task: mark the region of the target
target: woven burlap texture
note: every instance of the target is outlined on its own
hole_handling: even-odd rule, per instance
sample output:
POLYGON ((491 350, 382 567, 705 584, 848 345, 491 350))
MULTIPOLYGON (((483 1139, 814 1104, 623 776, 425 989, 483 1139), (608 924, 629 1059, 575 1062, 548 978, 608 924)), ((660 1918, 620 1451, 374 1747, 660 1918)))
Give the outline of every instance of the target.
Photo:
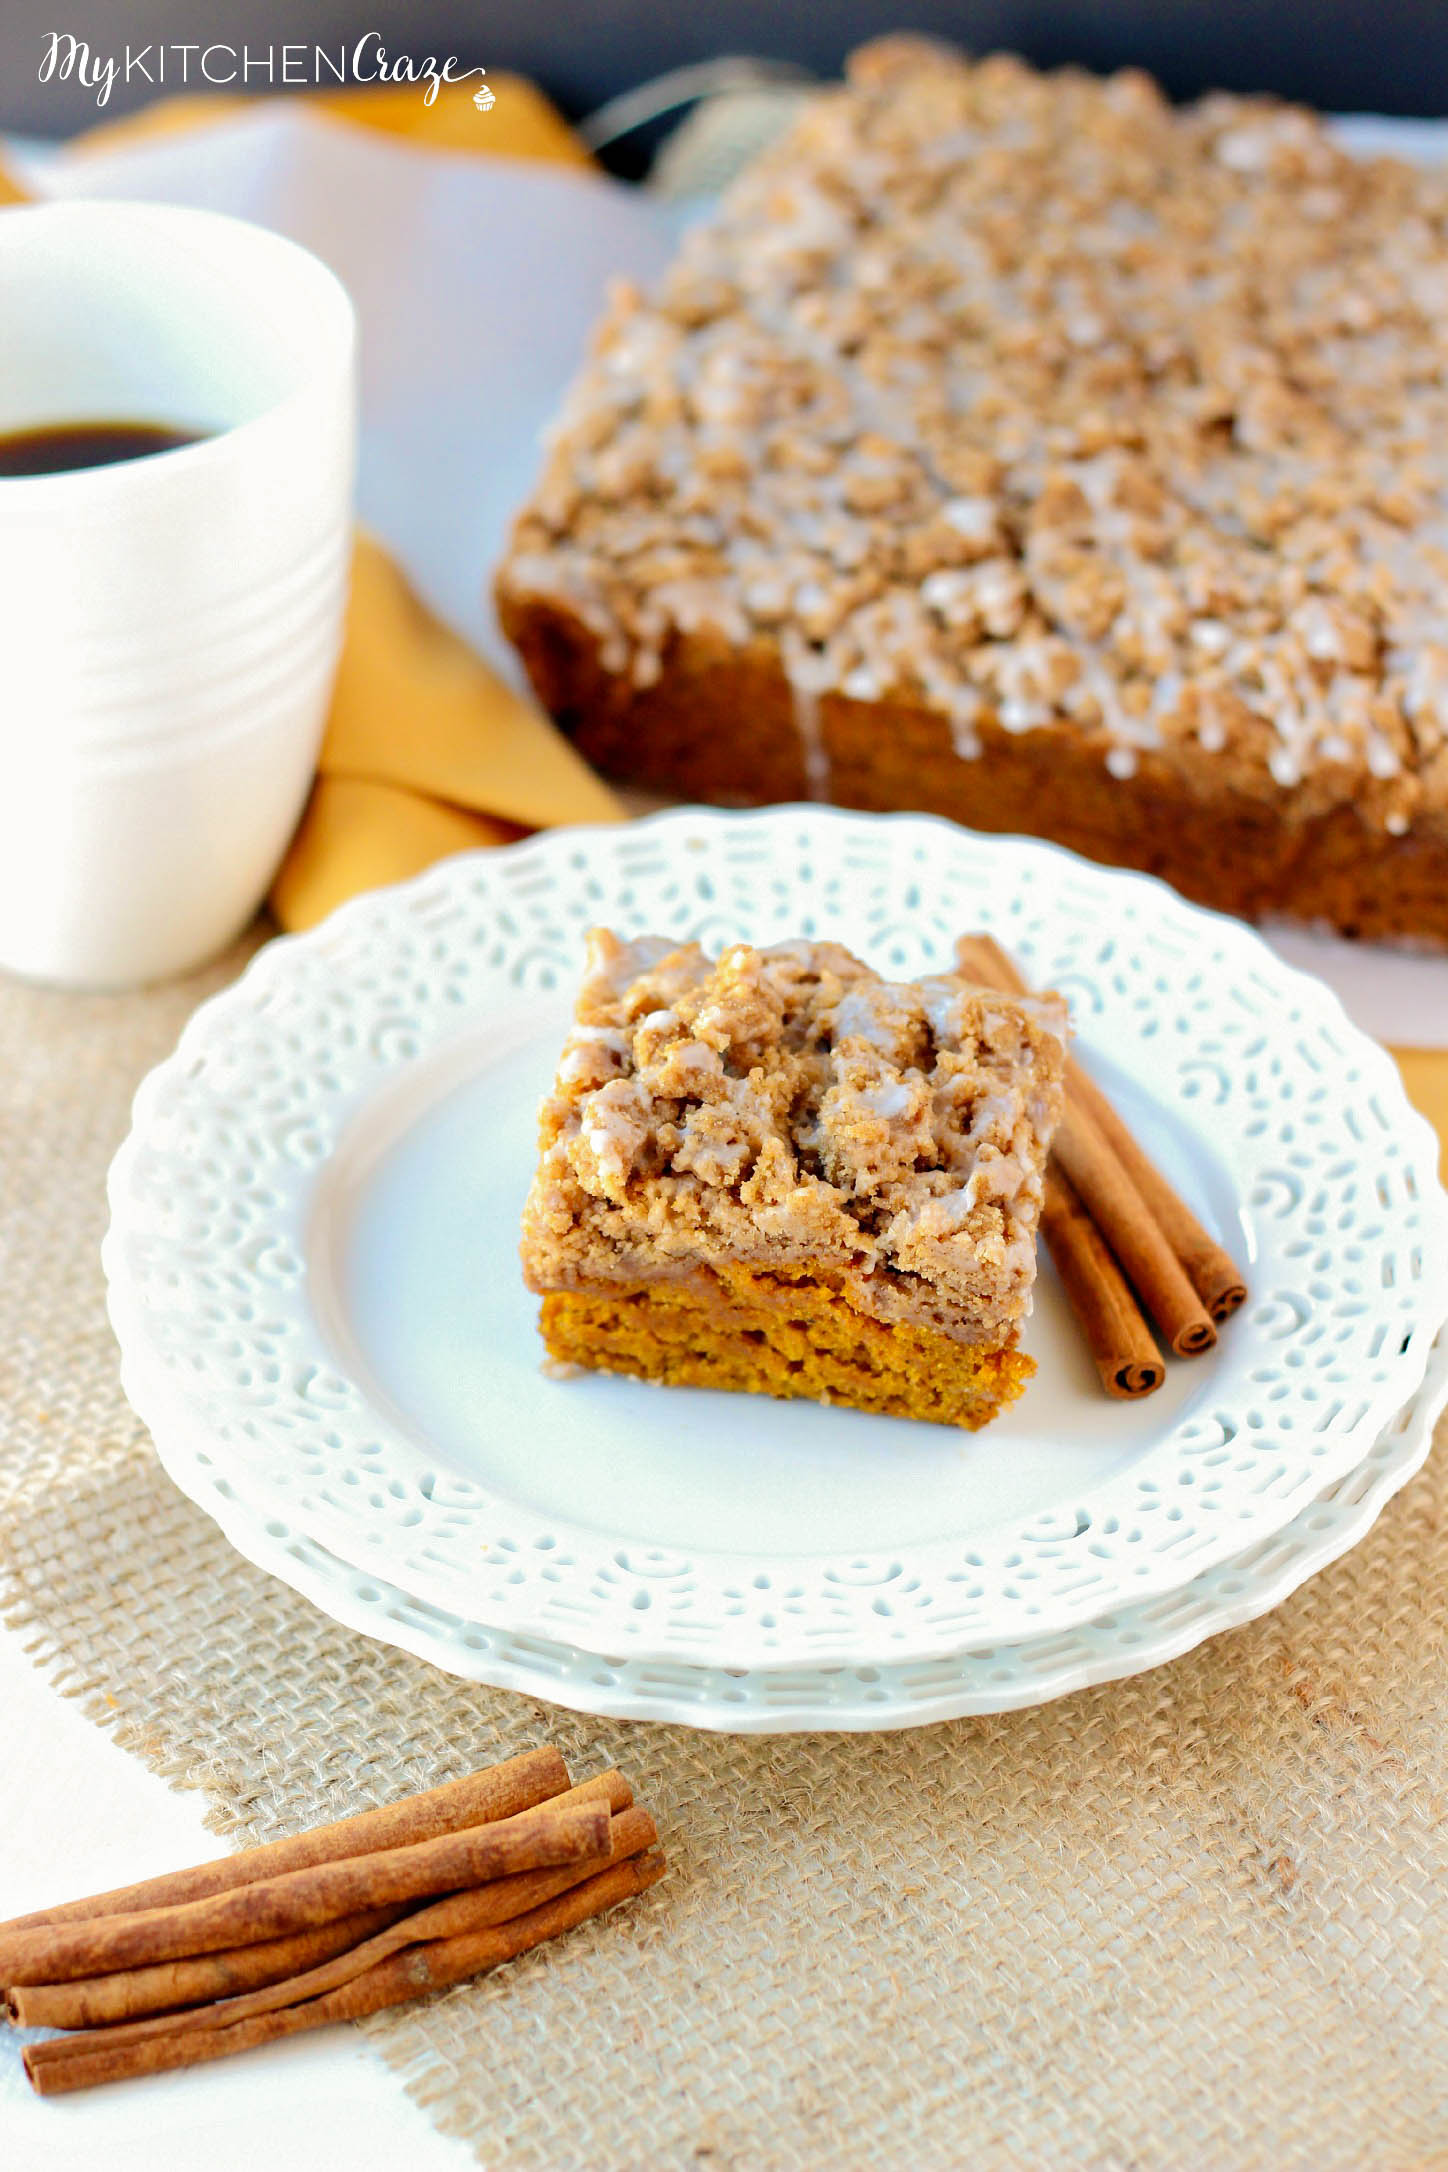
POLYGON ((242 949, 202 977, 142 996, 78 997, 0 985, 0 1593, 54 1678, 160 1773, 206 1792, 218 1830, 256 1841, 425 1785, 552 1735, 581 1773, 617 1761, 658 1816, 672 1862, 667 1881, 642 1901, 482 1981, 368 2023, 370 2038, 437 2122, 501 2172, 697 2167, 740 2172, 807 2167, 1402 2168, 1448 2164, 1448 2000, 1442 1935, 1448 1879, 1448 1652, 1444 1638, 1448 1457, 1440 1452, 1357 1550, 1269 1618, 1148 1675, 1034 1711, 892 1735, 737 1741, 673 1728, 592 1721, 455 1680, 338 1627, 240 1558, 162 1474, 120 1392, 98 1265, 106 1169, 141 1074, 168 1051, 193 1005, 239 968, 242 949))

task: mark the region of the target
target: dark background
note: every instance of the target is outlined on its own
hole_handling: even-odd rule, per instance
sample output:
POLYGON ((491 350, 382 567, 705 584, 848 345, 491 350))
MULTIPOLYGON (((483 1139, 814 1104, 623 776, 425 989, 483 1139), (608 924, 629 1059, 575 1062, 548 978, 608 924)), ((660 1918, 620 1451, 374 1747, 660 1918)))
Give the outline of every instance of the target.
MULTIPOLYGON (((492 0, 199 0, 0 0, 0 127, 61 136, 98 119, 93 95, 74 85, 36 81, 44 40, 52 30, 69 31, 110 54, 151 41, 214 38, 237 45, 319 41, 335 49, 374 28, 393 51, 456 53, 461 62, 534 75, 572 118, 586 113, 619 91, 676 65, 729 52, 791 59, 832 74, 851 45, 883 30, 914 27, 953 38, 975 51, 1008 46, 1044 66, 1072 60, 1102 71, 1128 63, 1146 67, 1178 98, 1212 87, 1270 90, 1329 109, 1429 115, 1448 113, 1448 0, 1107 0, 818 0, 815 5, 764 0, 492 0)), ((136 84, 114 93, 107 114, 126 112, 155 94, 136 84)))

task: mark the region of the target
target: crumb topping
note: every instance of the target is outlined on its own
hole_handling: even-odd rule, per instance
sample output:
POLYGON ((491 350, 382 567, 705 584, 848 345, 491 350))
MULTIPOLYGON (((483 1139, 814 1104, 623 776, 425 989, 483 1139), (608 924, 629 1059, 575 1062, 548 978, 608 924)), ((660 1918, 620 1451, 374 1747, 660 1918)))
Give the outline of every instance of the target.
POLYGON ((947 714, 961 755, 977 754, 984 718, 1014 733, 1063 723, 1091 736, 1110 775, 1128 778, 1144 758, 1217 758, 1236 784, 1322 806, 1351 795, 1371 821, 1400 834, 1424 805, 1448 806, 1448 175, 1346 154, 1309 112, 1262 99, 1216 96, 1178 112, 1136 71, 1101 80, 895 38, 856 54, 846 87, 821 94, 692 234, 653 300, 621 288, 559 423, 539 489, 517 526, 500 584, 510 596, 558 599, 595 630, 608 668, 651 683, 675 634, 776 643, 795 694, 810 789, 829 790, 819 696, 920 698, 947 714))
POLYGON ((904 985, 885 981, 838 944, 798 941, 757 949, 739 943, 712 961, 699 946, 650 935, 629 943, 595 930, 572 1029, 540 1118, 541 1161, 523 1222, 525 1275, 541 1291, 686 1277, 720 1260, 825 1271, 871 1317, 934 1324, 964 1340, 1008 1342, 1029 1308, 1045 1157, 1061 1108, 1066 1009, 1056 996, 1014 999, 948 973, 904 985))

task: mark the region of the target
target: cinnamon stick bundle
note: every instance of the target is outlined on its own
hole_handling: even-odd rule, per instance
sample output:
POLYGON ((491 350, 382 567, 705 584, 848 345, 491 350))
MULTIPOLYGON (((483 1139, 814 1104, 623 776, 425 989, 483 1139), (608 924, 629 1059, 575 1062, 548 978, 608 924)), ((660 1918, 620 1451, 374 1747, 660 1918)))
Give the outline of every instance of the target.
MULTIPOLYGON (((1067 1059, 1065 1113, 1055 1139, 1041 1228, 1109 1392, 1125 1398, 1150 1393, 1165 1376, 1135 1298, 1140 1298, 1175 1355, 1196 1355, 1216 1343, 1216 1325, 1246 1299, 1245 1281, 1225 1250, 1212 1238, 1134 1139, 1106 1097, 1072 1057, 1067 1059)), ((1007 953, 987 934, 960 939, 956 962, 984 985, 1026 995, 1029 987, 1007 953)))
POLYGON ((335 1920, 342 1915, 476 1885, 506 1874, 605 1858, 610 1844, 608 1802, 588 1799, 538 1805, 515 1816, 409 1845, 312 1865, 193 1901, 126 1914, 22 1928, 0 1939, 0 1978, 9 1986, 59 1982, 265 1940, 335 1920))
POLYGON ((1248 1293, 1244 1277, 1224 1248, 1212 1237, 1143 1151, 1103 1092, 1072 1058, 1067 1061, 1068 1090, 1079 1108, 1095 1122, 1149 1208, 1213 1322, 1220 1324, 1244 1303, 1248 1293))
POLYGON ((625 1809, 612 1822, 612 1848, 604 1864, 571 1864, 561 1870, 531 1870, 431 1904, 318 1966, 235 1998, 226 1998, 180 2013, 165 2013, 51 2040, 41 2047, 47 2062, 83 2058, 91 2050, 146 2043, 152 2037, 186 2035, 195 2029, 220 2029, 333 1992, 410 1946, 422 1946, 494 1929, 529 1914, 607 1868, 657 1845, 659 1832, 646 1809, 625 1809))
POLYGON ((1199 1354, 1216 1344, 1216 1329, 1144 1199, 1097 1125, 1078 1102, 1072 1103, 1068 1091, 1067 1107, 1053 1144, 1053 1155, 1102 1234, 1171 1349, 1180 1356, 1199 1354))
POLYGON ((199 1899, 274 1875, 387 1848, 403 1846, 515 1814, 567 1791, 571 1782, 562 1757, 553 1745, 545 1745, 438 1787, 308 1831, 195 1866, 0 1923, 0 1951, 11 1932, 36 1926, 146 1910, 199 1899))
MULTIPOLYGON (((211 2018, 225 2009, 241 2019, 240 2007, 259 2011, 278 2000, 274 1995, 253 2009, 242 1996, 253 1990, 279 1995, 282 2003, 295 2002, 295 1980, 320 1976, 323 1965, 340 1956, 337 1973, 315 1989, 329 1988, 368 1964, 357 1955, 378 1945, 377 1934, 395 1926, 398 1934, 389 1947, 506 1921, 602 1867, 591 1861, 558 1869, 514 1873, 432 1905, 399 1904, 273 1940, 83 1979, 12 1986, 4 2002, 11 2018, 21 2025, 84 2030, 159 2014, 179 2021, 178 2008, 199 2007, 211 2018)), ((646 1813, 631 1810, 632 1791, 620 1773, 612 1769, 554 1799, 554 1807, 579 1800, 604 1802, 611 1814, 609 1860, 618 1860, 648 1845, 657 1837, 646 1813)))
POLYGON ((562 1760, 551 1749, 364 1817, 227 1859, 228 1882, 222 1889, 187 1898, 187 1873, 98 1896, 0 1929, 0 1959, 10 1979, 5 2005, 15 2021, 75 2029, 26 2048, 24 2065, 37 2091, 50 2094, 209 2060, 312 2028, 370 2013, 491 1968, 650 1887, 664 1871, 656 1827, 616 1770, 571 1788, 562 1760), (456 1830, 428 1830, 465 1807, 486 1821, 456 1830), (339 1833, 377 1843, 354 1854, 332 1852, 339 1833), (510 1816, 499 1812, 519 1791, 547 1791, 510 1816), (73 1973, 88 1958, 104 1973, 73 1973))
POLYGON ((266 1987, 179 2012, 161 2013, 111 2026, 83 2028, 78 2034, 50 2041, 46 2057, 65 2061, 98 2047, 112 2048, 199 2029, 224 2027, 335 1991, 399 1951, 496 1928, 536 1909, 606 1868, 652 1848, 659 1838, 651 1815, 632 1807, 613 1818, 610 1853, 605 1862, 515 1875, 426 1906, 324 1963, 266 1987))
POLYGON ((602 1870, 560 1895, 496 1927, 411 1946, 391 1954, 349 1982, 327 1993, 226 2025, 158 2033, 108 2044, 109 2030, 76 2039, 52 2039, 25 2049, 25 2071, 39 2094, 59 2094, 109 2082, 206 2062, 341 2020, 357 2018, 479 1975, 649 1888, 664 1874, 664 1858, 650 1851, 602 1870))

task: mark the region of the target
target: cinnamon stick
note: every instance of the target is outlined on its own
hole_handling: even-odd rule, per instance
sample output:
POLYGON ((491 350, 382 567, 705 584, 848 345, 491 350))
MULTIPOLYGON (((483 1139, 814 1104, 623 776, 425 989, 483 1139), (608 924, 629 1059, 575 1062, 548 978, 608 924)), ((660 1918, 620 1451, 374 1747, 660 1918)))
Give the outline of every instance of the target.
MULTIPOLYGON (((592 1861, 553 1870, 514 1873, 454 1897, 470 1906, 449 1916, 450 1900, 419 1908, 404 1903, 275 1940, 72 1981, 13 1986, 5 1999, 10 2017, 21 2025, 87 2030, 158 2014, 179 2021, 175 2008, 201 2006, 200 2019, 296 2001, 295 1978, 318 1975, 338 1955, 346 1965, 318 1991, 359 1972, 358 1952, 394 1924, 399 1934, 393 1945, 504 1921, 592 1873, 592 1861), (251 2007, 243 1994, 263 1989, 269 1994, 261 2006, 251 2007)), ((552 1800, 553 1809, 575 1801, 603 1801, 612 1814, 609 1859, 616 1860, 649 1845, 652 1823, 644 1813, 631 1811, 632 1790, 619 1772, 610 1770, 552 1800)))
POLYGON ((1165 1380, 1165 1366, 1122 1273, 1071 1186, 1058 1169, 1047 1173, 1040 1229, 1086 1338, 1106 1393, 1118 1399, 1138 1399, 1157 1390, 1165 1380))
POLYGON ((1246 1281, 1226 1250, 1211 1236, 1142 1149, 1098 1085, 1071 1058, 1067 1067, 1068 1092, 1095 1122, 1150 1209, 1212 1321, 1220 1323, 1238 1309, 1248 1296, 1246 1281))
MULTIPOLYGON (((587 1864, 514 1875, 419 1909, 349 1950, 281 1982, 179 2013, 163 2013, 111 2027, 88 2029, 47 2045, 47 2059, 65 2061, 84 2056, 93 2048, 113 2048, 197 2029, 224 2027, 334 1991, 402 1949, 492 1929, 536 1909, 607 1866, 587 1864)), ((609 1862, 621 1862, 655 1845, 658 1837, 652 1816, 639 1808, 628 1808, 613 1818, 609 1862)))
POLYGON ((1052 1146, 1055 1160, 1076 1191, 1172 1351, 1182 1356, 1199 1354, 1216 1343, 1216 1329, 1146 1203, 1096 1123, 1080 1105, 1069 1100, 1052 1146))
POLYGON ((564 1762, 556 1747, 545 1745, 443 1785, 311 1830, 206 1863, 0 1922, 0 1950, 12 1932, 39 1926, 165 1907, 202 1898, 282 1873, 430 1839, 441 1834, 508 1817, 565 1792, 571 1782, 564 1762))
POLYGON ((73 2054, 57 2057, 60 2038, 27 2047, 23 2061, 34 2087, 43 2095, 64 2093, 103 2083, 209 2061, 340 2020, 356 2018, 481 1974, 648 1888, 664 1874, 664 1858, 652 1852, 609 1867, 565 1893, 498 1927, 403 1949, 331 1993, 224 2027, 159 2034, 128 2043, 106 2045, 95 2039, 83 2039, 73 2054))
POLYGON ((123 2021, 138 2015, 153 2015, 279 1983, 355 1947, 408 1912, 409 1903, 341 1917, 334 1922, 275 1939, 72 1982, 13 1986, 4 2000, 10 2018, 21 2026, 76 2029, 123 2021))
POLYGON ((416 1843, 306 1867, 195 1901, 130 1914, 21 1929, 0 1940, 0 1980, 9 1986, 60 1982, 267 1939, 333 1920, 341 1915, 476 1885, 506 1874, 605 1857, 609 1846, 609 1810, 606 1800, 581 1800, 558 1806, 549 1800, 513 1817, 416 1843))
MULTIPOLYGON (((1195 1355, 1215 1345, 1214 1321, 1227 1317, 1246 1296, 1246 1285, 1238 1270, 1135 1141, 1108 1099, 1072 1057, 1066 1065, 1066 1112, 1054 1143, 1053 1154, 1176 1355, 1195 1355)), ((986 984, 1024 995, 1030 990, 1010 956, 990 936, 963 937, 957 946, 957 964, 986 984)))

